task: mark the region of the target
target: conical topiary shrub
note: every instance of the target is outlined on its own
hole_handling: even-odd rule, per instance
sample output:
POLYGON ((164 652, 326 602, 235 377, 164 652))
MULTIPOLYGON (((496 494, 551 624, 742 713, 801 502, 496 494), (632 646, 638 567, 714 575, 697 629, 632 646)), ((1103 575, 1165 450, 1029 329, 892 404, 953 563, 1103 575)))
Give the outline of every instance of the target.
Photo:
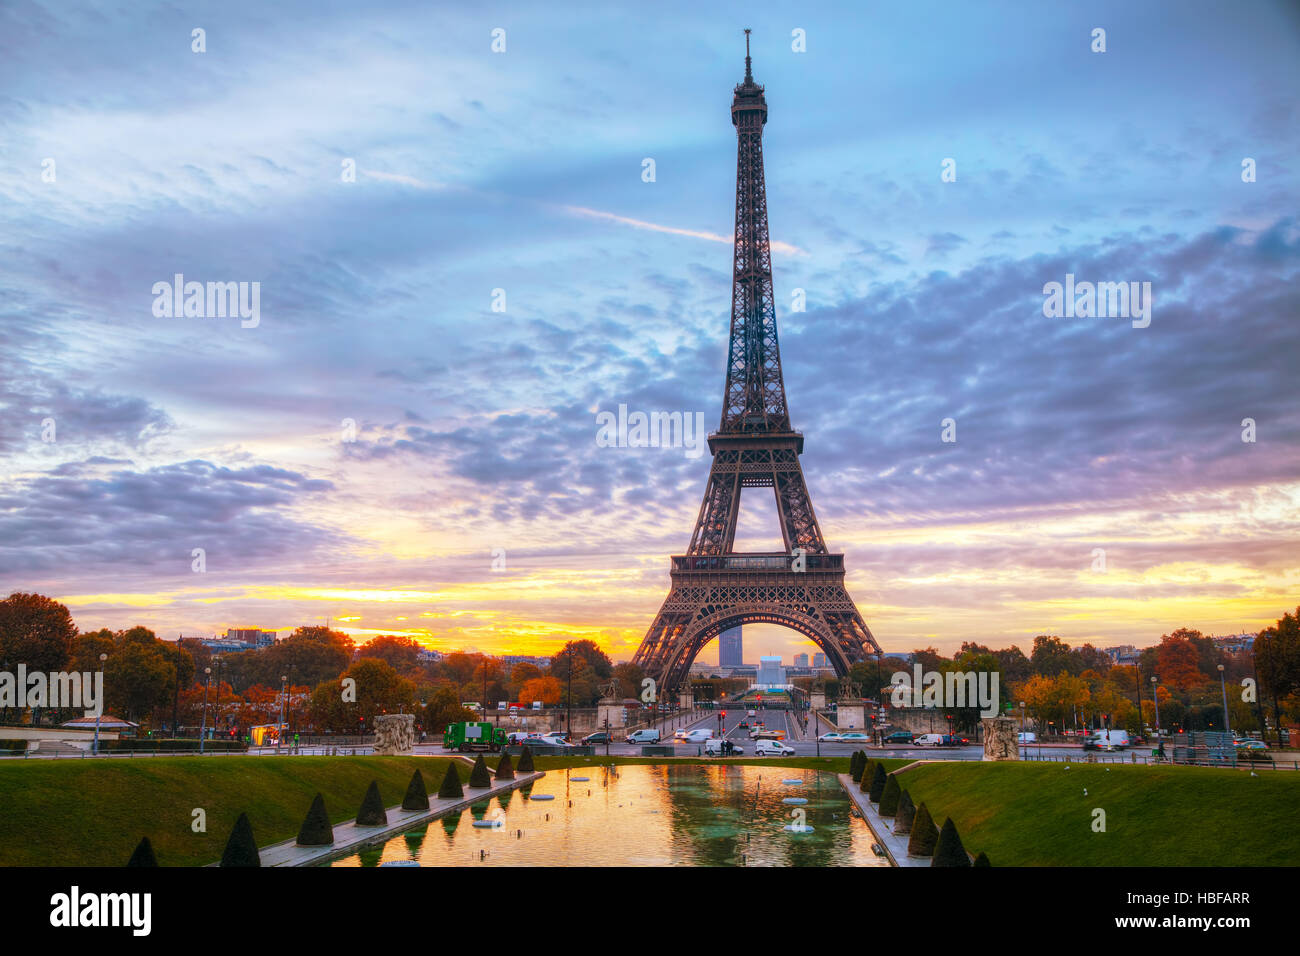
POLYGON ((850 766, 850 775, 854 782, 860 782, 863 768, 863 763, 865 756, 863 751, 856 751, 851 755, 850 766))
POLYGON ((332 828, 324 802, 322 794, 317 793, 301 826, 296 842, 299 846, 328 846, 334 843, 332 828))
POLYGON ((487 788, 491 786, 491 780, 489 771, 482 755, 483 754, 479 754, 472 769, 468 783, 469 788, 487 788))
POLYGON ((916 811, 908 790, 903 790, 899 799, 899 805, 895 817, 893 833, 901 835, 910 834, 916 811))
POLYGON ((940 831, 931 866, 962 867, 971 867, 971 861, 965 850, 955 825, 949 816, 940 831))
POLYGON ((522 750, 517 768, 517 773, 531 773, 535 772, 532 752, 528 746, 524 746, 522 750))
POLYGON ((423 778, 420 770, 416 768, 414 772, 401 805, 402 809, 408 811, 427 811, 429 807, 429 800, 423 778))
POLYGON ((977 856, 973 864, 974 867, 991 867, 991 864, 986 854, 982 850, 977 856))
POLYGON ((516 776, 509 755, 503 753, 495 772, 494 779, 498 781, 502 781, 513 780, 516 776))
POLYGON ((387 821, 386 811, 378 788, 377 781, 372 780, 367 790, 354 824, 360 826, 381 826, 386 825, 387 821))
POLYGON ((144 836, 133 852, 127 864, 128 867, 157 867, 158 865, 149 837, 144 836))
POLYGON ((874 773, 875 760, 868 759, 864 762, 862 774, 860 778, 860 790, 865 793, 869 792, 874 773))
POLYGON ((462 798, 464 794, 455 760, 450 760, 437 795, 440 799, 457 798, 462 798))
POLYGON ((251 826, 246 813, 241 813, 232 831, 227 843, 220 863, 220 867, 260 867, 260 857, 251 826))
POLYGON ((908 855, 916 857, 932 857, 937 840, 938 832, 926 805, 923 801, 917 809, 913 823, 908 846, 908 855))
POLYGON ((870 801, 874 803, 879 803, 886 785, 886 774, 882 765, 878 761, 874 766, 873 774, 868 795, 870 801))
POLYGON ((901 792, 895 773, 889 773, 886 778, 886 782, 879 803, 878 811, 882 817, 892 817, 897 813, 901 792))

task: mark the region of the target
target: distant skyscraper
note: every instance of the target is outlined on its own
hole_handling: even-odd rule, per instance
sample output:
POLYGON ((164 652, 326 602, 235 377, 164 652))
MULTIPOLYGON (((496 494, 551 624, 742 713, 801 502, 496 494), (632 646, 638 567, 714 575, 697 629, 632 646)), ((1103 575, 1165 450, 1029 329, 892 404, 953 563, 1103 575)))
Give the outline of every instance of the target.
POLYGON ((781 665, 781 656, 761 656, 755 684, 761 687, 780 687, 786 684, 785 670, 781 665))
POLYGON ((742 627, 738 626, 722 633, 719 638, 719 667, 737 667, 743 665, 743 652, 742 627))
POLYGON ((814 654, 812 667, 829 667, 826 655, 821 652, 814 654))
POLYGON ((806 653, 795 654, 793 661, 793 666, 806 668, 809 667, 809 655, 806 653))

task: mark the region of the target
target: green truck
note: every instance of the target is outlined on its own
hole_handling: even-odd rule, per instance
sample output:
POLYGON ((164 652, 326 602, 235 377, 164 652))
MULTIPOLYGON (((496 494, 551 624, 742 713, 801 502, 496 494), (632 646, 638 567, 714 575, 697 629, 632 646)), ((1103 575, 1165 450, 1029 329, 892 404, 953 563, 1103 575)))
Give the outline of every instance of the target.
POLYGON ((505 731, 487 722, 456 722, 448 725, 444 733, 443 748, 447 750, 457 750, 463 752, 477 750, 499 752, 506 743, 505 731))

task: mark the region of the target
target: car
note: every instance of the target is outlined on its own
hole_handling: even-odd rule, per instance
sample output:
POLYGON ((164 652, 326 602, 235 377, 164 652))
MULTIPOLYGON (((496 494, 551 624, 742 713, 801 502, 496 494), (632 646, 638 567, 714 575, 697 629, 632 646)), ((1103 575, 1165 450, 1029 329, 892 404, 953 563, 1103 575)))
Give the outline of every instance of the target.
POLYGON ((761 740, 778 741, 783 740, 785 736, 784 732, 776 730, 768 730, 764 729, 755 733, 751 733, 751 738, 757 740, 761 740))
POLYGON ((660 730, 653 728, 635 730, 625 738, 625 742, 631 744, 652 744, 657 743, 661 740, 660 730))
POLYGON ((711 738, 703 742, 703 753, 709 756, 730 756, 743 754, 743 748, 735 742, 721 738, 711 738))
POLYGON ((582 744, 588 746, 613 742, 613 736, 605 731, 597 731, 582 738, 582 744))
POLYGON ((749 725, 748 721, 743 720, 737 725, 737 729, 749 729, 749 725))
POLYGON ((870 741, 870 735, 860 732, 848 732, 841 734, 839 738, 841 742, 857 742, 870 741))
POLYGON ((515 746, 525 743, 529 737, 533 737, 535 735, 522 731, 509 732, 506 737, 508 745, 515 746))
POLYGON ((1263 741, 1251 739, 1246 739, 1235 744, 1236 749, 1241 750, 1267 751, 1267 746, 1263 741))
POLYGON ((760 739, 755 746, 755 755, 760 756, 770 755, 781 756, 790 756, 795 754, 794 748, 786 745, 777 740, 767 739, 760 739))
POLYGON ((752 710, 748 710, 746 716, 749 717, 756 717, 756 711, 751 709, 752 710))
POLYGON ((686 731, 684 737, 681 732, 673 736, 674 740, 689 743, 701 743, 713 737, 713 730, 709 728, 697 728, 686 731))
POLYGON ((914 735, 906 731, 896 731, 884 737, 884 743, 889 744, 891 743, 912 745, 914 741, 914 735))
POLYGON ((837 732, 829 732, 819 736, 817 739, 820 742, 836 742, 842 740, 842 735, 837 732))
POLYGON ((1017 735, 1017 743, 1033 743, 1037 742, 1037 738, 1035 732, 1019 732, 1017 735))

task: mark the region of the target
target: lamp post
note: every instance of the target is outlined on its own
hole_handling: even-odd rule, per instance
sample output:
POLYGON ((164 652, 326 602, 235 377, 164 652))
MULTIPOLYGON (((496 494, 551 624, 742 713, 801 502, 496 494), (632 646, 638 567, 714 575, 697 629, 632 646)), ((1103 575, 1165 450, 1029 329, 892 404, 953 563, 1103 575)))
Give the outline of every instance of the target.
POLYGON ((1150 679, 1152 686, 1155 722, 1155 729, 1157 740, 1159 744, 1160 732, 1160 723, 1158 705, 1158 677, 1154 674, 1150 679))
MULTIPOLYGON (((98 754, 99 735, 100 721, 104 706, 103 695, 101 691, 101 698, 98 703, 96 716, 95 731, 93 749, 94 755, 98 754)), ((99 655, 101 674, 102 675, 104 668, 104 663, 107 659, 107 653, 102 653, 99 655)))
POLYGON ((1221 680, 1221 687, 1223 696, 1224 718, 1224 728, 1225 732, 1230 732, 1230 725, 1226 693, 1225 668, 1223 664, 1218 664, 1217 668, 1220 674, 1221 680))
POLYGON ((212 668, 209 666, 204 668, 205 677, 204 686, 204 695, 201 722, 200 735, 200 745, 199 752, 201 756, 204 752, 204 743, 206 732, 206 717, 207 695, 208 685, 212 668))
POLYGON ((277 727, 276 746, 276 754, 280 753, 282 739, 283 735, 285 707, 287 696, 287 684, 288 680, 287 675, 282 675, 282 690, 280 716, 279 726, 277 727))
POLYGON ((566 734, 572 734, 572 673, 573 667, 572 652, 573 654, 572 645, 570 644, 567 651, 568 665, 566 705, 567 709, 566 720, 566 734))

